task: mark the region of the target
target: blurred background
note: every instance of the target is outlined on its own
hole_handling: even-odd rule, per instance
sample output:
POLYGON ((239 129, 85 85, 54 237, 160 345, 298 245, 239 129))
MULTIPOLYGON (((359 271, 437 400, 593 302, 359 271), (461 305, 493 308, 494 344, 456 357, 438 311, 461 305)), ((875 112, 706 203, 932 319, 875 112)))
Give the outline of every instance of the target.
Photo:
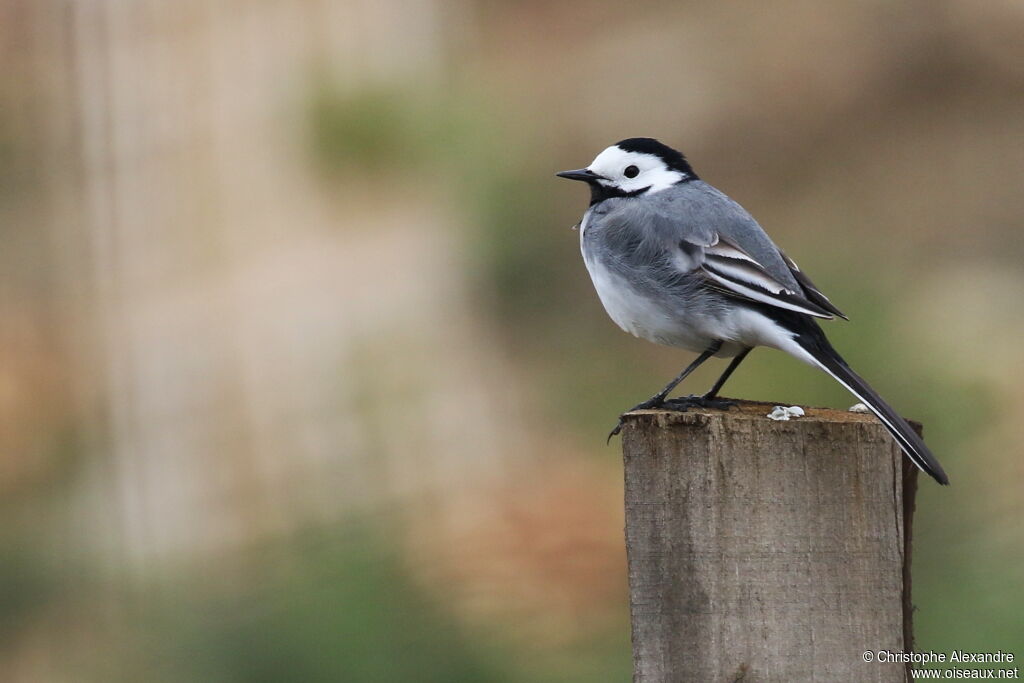
MULTIPOLYGON (((1023 655, 1024 343, 1024 5, 1016 0, 714 2, 562 3, 479 0, 0 0, 0 555, 0 670, 3 681, 624 681, 630 673, 619 449, 603 442, 619 411, 647 397, 692 357, 640 341, 620 332, 600 310, 570 229, 587 205, 585 188, 553 178, 554 171, 582 166, 618 138, 650 134, 686 151, 699 174, 744 204, 853 320, 827 326, 836 346, 905 414, 918 420, 954 482, 947 490, 921 480, 912 564, 919 649, 1013 650, 1023 655)), ((846 408, 855 401, 830 379, 774 351, 755 352, 727 388, 730 396, 846 408)), ((702 391, 723 368, 712 362, 689 385, 702 391)))

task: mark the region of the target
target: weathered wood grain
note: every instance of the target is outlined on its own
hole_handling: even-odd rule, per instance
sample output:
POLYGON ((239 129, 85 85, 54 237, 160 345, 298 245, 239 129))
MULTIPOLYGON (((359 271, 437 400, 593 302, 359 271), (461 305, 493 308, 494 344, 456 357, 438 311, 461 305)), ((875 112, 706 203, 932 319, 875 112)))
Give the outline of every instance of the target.
POLYGON ((635 681, 903 681, 905 666, 862 661, 864 650, 901 652, 909 638, 909 573, 908 522, 916 476, 882 426, 871 416, 808 407, 806 417, 785 422, 767 420, 770 404, 745 403, 729 411, 695 410, 686 414, 644 410, 628 415, 623 433, 627 543, 635 681))

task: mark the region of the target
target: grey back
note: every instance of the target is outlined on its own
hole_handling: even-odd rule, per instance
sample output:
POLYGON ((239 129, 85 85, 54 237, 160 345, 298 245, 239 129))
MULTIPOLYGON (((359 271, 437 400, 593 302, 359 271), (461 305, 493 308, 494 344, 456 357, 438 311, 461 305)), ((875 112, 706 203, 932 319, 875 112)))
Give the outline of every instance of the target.
POLYGON ((621 259, 627 259, 635 265, 661 260, 664 253, 680 249, 684 260, 688 252, 694 259, 692 267, 698 266, 703 256, 686 247, 708 247, 723 239, 737 246, 755 260, 778 282, 795 292, 803 291, 774 243, 749 213, 728 196, 703 181, 697 180, 683 183, 658 193, 637 198, 621 198, 609 199, 594 207, 586 231, 593 231, 605 248, 621 259))

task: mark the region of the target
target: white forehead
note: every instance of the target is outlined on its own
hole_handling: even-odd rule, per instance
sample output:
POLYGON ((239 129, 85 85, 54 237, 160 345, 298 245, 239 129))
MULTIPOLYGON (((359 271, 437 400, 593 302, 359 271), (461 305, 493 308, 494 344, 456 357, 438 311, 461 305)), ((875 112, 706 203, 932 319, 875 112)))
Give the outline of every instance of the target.
POLYGON ((597 156, 589 167, 593 171, 607 177, 612 177, 621 173, 628 165, 635 165, 641 171, 667 168, 664 162, 657 155, 624 150, 613 144, 604 150, 597 156))

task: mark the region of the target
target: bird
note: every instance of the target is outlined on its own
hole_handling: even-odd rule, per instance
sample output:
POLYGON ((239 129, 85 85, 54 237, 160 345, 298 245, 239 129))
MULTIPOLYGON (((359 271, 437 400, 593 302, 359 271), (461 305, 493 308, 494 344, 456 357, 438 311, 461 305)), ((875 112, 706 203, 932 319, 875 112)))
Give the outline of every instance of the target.
MULTIPOLYGON (((739 203, 698 177, 683 154, 651 137, 624 138, 600 152, 587 168, 558 172, 557 176, 586 183, 590 190, 590 203, 577 227, 583 260, 607 315, 625 332, 658 344, 685 349, 700 355, 658 393, 630 410, 658 408, 685 411, 693 405, 726 410, 737 402, 719 398, 717 393, 753 348, 761 346, 780 350, 829 374, 874 413, 912 462, 943 486, 949 478, 921 437, 833 348, 817 320, 848 319, 794 262, 777 246, 759 224, 739 203), (695 369, 713 356, 733 359, 707 393, 668 400, 668 395, 695 369)), ((621 432, 622 415, 607 439, 621 432)))

